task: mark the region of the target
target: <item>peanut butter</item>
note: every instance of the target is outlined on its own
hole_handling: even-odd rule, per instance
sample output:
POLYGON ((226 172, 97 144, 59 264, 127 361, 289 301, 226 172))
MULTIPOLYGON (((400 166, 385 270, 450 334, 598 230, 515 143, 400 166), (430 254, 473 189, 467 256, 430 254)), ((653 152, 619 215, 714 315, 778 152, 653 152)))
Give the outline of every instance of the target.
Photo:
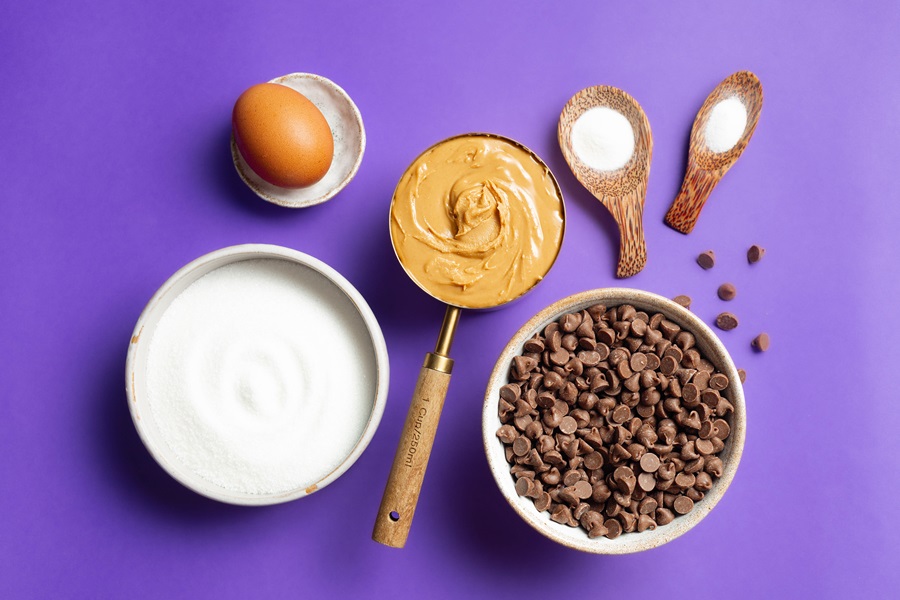
POLYGON ((396 254, 408 273, 420 287, 444 302, 466 308, 487 308, 508 302, 527 292, 543 278, 556 259, 562 240, 564 225, 564 208, 560 191, 549 169, 533 154, 507 139, 487 134, 471 134, 448 139, 427 150, 406 170, 395 191, 391 208, 391 234, 396 254))

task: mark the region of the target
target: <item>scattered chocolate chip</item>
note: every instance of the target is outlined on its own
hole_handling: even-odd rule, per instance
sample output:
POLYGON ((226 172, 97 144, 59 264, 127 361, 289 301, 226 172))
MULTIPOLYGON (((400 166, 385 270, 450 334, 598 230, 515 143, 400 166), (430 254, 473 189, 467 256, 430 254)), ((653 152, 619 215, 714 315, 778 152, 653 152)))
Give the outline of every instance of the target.
POLYGON ((757 350, 761 352, 765 352, 769 349, 770 341, 768 333, 761 333, 753 339, 751 343, 752 347, 757 350))
POLYGON ((746 371, 743 369, 738 369, 738 372, 739 378, 742 384, 746 382, 746 371))
POLYGON ((717 326, 724 331, 734 330, 738 325, 738 319, 733 313, 727 312, 723 312, 718 315, 715 322, 717 326))
POLYGON ((697 257, 697 262, 702 268, 707 270, 712 268, 715 264, 715 256, 713 250, 709 250, 702 253, 697 257))
POLYGON ((765 249, 757 245, 753 245, 747 250, 747 255, 748 263, 753 264, 759 261, 763 257, 765 253, 765 249))
POLYGON ((724 283, 718 287, 717 293, 719 298, 724 301, 729 301, 733 300, 736 296, 736 289, 734 285, 730 283, 724 283))
POLYGON ((673 299, 676 303, 689 310, 690 308, 692 299, 686 295, 678 295, 673 299))

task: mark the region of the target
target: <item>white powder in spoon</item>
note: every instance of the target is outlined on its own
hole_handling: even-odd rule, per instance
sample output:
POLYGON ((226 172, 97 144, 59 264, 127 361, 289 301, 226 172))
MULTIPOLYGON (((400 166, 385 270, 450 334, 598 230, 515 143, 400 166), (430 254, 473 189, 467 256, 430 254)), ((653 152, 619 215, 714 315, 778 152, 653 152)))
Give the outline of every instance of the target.
POLYGON ((310 268, 286 260, 258 259, 229 264, 214 270, 194 282, 171 303, 152 334, 146 373, 149 406, 162 438, 185 468, 231 491, 267 495, 312 486, 340 465, 360 439, 373 409, 376 392, 376 360, 367 327, 350 299, 324 276, 310 268))
POLYGON ((723 153, 734 147, 743 135, 747 122, 747 109, 738 97, 732 96, 716 104, 711 111, 704 132, 707 147, 714 153, 723 153))
POLYGON ((634 153, 635 143, 634 133, 630 123, 624 115, 610 107, 600 106, 585 111, 576 121, 573 126, 571 136, 572 149, 582 163, 591 168, 600 171, 613 171, 624 167, 629 161, 634 153))

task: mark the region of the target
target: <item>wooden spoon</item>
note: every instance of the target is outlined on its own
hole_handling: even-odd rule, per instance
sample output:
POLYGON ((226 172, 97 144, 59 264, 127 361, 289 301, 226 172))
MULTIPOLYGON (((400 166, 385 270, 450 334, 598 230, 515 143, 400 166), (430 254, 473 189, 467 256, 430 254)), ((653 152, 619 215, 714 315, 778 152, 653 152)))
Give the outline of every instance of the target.
POLYGON ((558 127, 558 137, 562 153, 576 177, 609 211, 618 224, 620 235, 619 259, 616 276, 620 278, 630 277, 641 271, 646 263, 646 247, 643 230, 642 218, 652 153, 652 138, 648 119, 639 104, 626 92, 610 86, 593 86, 580 91, 571 98, 562 110, 558 127), (635 139, 634 151, 628 162, 620 169, 609 171, 599 171, 585 164, 574 151, 572 145, 572 129, 579 117, 588 110, 600 106, 605 106, 617 111, 627 118, 633 130, 635 139))
POLYGON ((733 74, 720 83, 705 100, 694 121, 691 133, 688 164, 682 187, 665 217, 665 223, 686 235, 692 231, 703 207, 716 185, 742 154, 755 130, 763 101, 763 92, 759 79, 752 72, 742 71, 733 74), (724 152, 716 153, 708 147, 705 137, 705 130, 712 110, 719 102, 735 96, 746 106, 747 122, 742 136, 732 148, 724 152))

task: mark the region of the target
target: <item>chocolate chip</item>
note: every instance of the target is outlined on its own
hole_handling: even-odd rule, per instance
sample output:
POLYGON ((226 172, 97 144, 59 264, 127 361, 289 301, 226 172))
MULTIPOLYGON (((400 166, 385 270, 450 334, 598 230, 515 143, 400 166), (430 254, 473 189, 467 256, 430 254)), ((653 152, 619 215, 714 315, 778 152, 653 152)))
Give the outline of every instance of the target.
POLYGON ((647 530, 652 530, 656 528, 657 524, 649 515, 645 514, 640 514, 638 518, 636 530, 638 532, 643 532, 647 530))
POLYGON ((694 506, 694 502, 688 497, 683 495, 675 498, 673 505, 674 510, 679 514, 683 515, 688 513, 692 510, 694 506))
POLYGON ((587 499, 591 497, 593 492, 593 488, 589 482, 584 480, 580 480, 573 486, 575 495, 581 499, 587 499))
POLYGON ((537 353, 541 353, 545 350, 545 345, 543 340, 537 337, 530 339, 524 343, 523 348, 526 352, 537 353))
POLYGON ((720 391, 725 389, 728 387, 729 383, 728 377, 722 373, 714 373, 709 379, 709 387, 715 390, 720 391))
POLYGON ((551 520, 561 524, 569 525, 573 519, 570 508, 561 504, 556 506, 551 515, 551 520))
POLYGON ((746 371, 743 369, 738 369, 738 372, 739 378, 742 384, 746 382, 746 371))
POLYGON ((702 253, 697 257, 697 262, 702 268, 707 270, 712 268, 715 264, 715 256, 713 250, 709 250, 702 253))
POLYGON ((521 478, 516 482, 515 487, 517 495, 521 496, 525 496, 530 487, 529 480, 525 478, 521 478))
POLYGON ((695 481, 695 475, 683 472, 677 475, 675 479, 675 484, 684 489, 692 487, 695 481))
POLYGON ((513 451, 515 455, 520 457, 528 454, 531 449, 532 444, 530 439, 524 436, 519 436, 514 440, 513 445, 513 451))
POLYGON ((635 514, 627 511, 622 511, 617 517, 620 521, 622 523, 623 531, 628 532, 635 532, 637 523, 637 518, 635 514))
POLYGON ((723 440, 727 438, 730 434, 730 427, 726 420, 718 419, 713 422, 713 433, 714 437, 723 440))
POLYGON ((549 390, 553 391, 558 390, 563 386, 564 382, 562 378, 557 372, 553 371, 548 371, 543 377, 543 386, 549 390))
POLYGON ((753 339, 751 344, 753 348, 761 352, 768 351, 770 342, 769 337, 767 333, 761 333, 753 339))
POLYGON ((656 512, 656 521, 659 526, 667 525, 673 521, 675 517, 671 510, 664 508, 658 508, 656 512))
POLYGON ((717 457, 711 457, 705 461, 704 470, 711 475, 717 477, 721 477, 723 470, 723 464, 721 460, 717 457))
POLYGON ((562 418, 558 426, 561 431, 566 434, 570 434, 575 432, 577 428, 577 424, 575 419, 571 416, 567 416, 562 418))
POLYGON ((635 352, 630 358, 629 364, 631 369, 636 372, 639 372, 646 368, 647 362, 647 356, 640 352, 635 352))
POLYGON ((697 490, 705 492, 710 490, 712 488, 713 482, 711 477, 706 471, 702 471, 696 474, 696 480, 694 486, 697 490))
POLYGON ((549 358, 550 362, 555 365, 559 366, 563 366, 568 362, 570 355, 569 351, 563 348, 557 350, 550 353, 549 358))
POLYGON ((650 492, 655 489, 656 485, 656 478, 654 473, 641 473, 638 477, 638 485, 642 490, 646 492, 650 492))
POLYGON ((661 373, 667 376, 670 376, 674 374, 678 368, 678 359, 671 355, 667 355, 662 358, 660 362, 660 369, 661 373))
POLYGON ((498 430, 496 434, 497 436, 503 443, 508 444, 512 443, 517 438, 518 434, 513 426, 509 425, 502 425, 498 430))
POLYGON ((567 313, 559 321, 561 330, 567 333, 570 333, 575 331, 581 323, 582 318, 580 313, 567 313))
POLYGON ((752 245, 747 252, 747 257, 748 263, 753 264, 759 261, 763 257, 765 253, 765 249, 757 245, 752 245))
POLYGON ((661 464, 659 458, 656 454, 648 452, 643 455, 640 460, 640 466, 643 471, 649 473, 657 472, 661 464))
POLYGON ((595 470, 601 468, 604 462, 603 457, 600 453, 596 452, 592 452, 584 457, 584 465, 586 469, 595 470))
POLYGON ((733 300, 736 296, 736 289, 734 285, 730 283, 725 283, 720 285, 717 291, 718 296, 721 300, 725 301, 729 301, 733 300))
POLYGON ((675 337, 675 342, 682 350, 686 352, 694 347, 695 343, 695 337, 690 332, 684 331, 680 331, 675 337))
POLYGON ((678 295, 673 299, 676 303, 689 310, 691 305, 691 300, 690 296, 684 295, 678 295))
POLYGON ((518 356, 513 359, 514 369, 520 379, 527 379, 528 374, 536 367, 538 363, 535 359, 523 356, 518 356))
POLYGON ((618 537, 622 532, 622 528, 618 520, 613 519, 609 519, 604 522, 604 526, 607 530, 606 537, 609 539, 614 539, 618 537))
POLYGON ((510 383, 505 385, 500 388, 500 397, 508 402, 513 403, 519 398, 521 393, 521 389, 519 385, 514 383, 510 383))
POLYGON ((712 454, 714 450, 714 446, 712 442, 707 439, 698 439, 695 443, 695 447, 700 454, 705 456, 712 454))
POLYGON ((735 329, 738 325, 738 318, 732 313, 728 312, 724 312, 717 315, 715 323, 720 329, 727 331, 735 329))

